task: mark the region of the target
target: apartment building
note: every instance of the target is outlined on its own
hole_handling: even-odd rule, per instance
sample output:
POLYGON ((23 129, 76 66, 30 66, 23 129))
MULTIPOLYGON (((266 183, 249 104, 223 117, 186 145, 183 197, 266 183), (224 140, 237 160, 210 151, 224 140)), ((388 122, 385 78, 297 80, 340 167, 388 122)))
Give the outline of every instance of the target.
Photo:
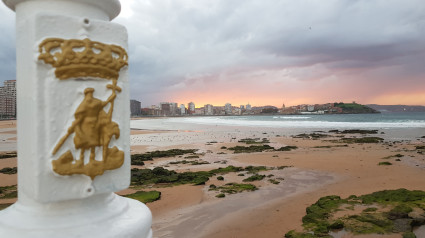
POLYGON ((205 104, 207 105, 204 105, 204 114, 207 115, 214 115, 214 110, 213 105, 209 104, 205 104))
POLYGON ((131 116, 140 116, 141 114, 141 102, 136 100, 130 100, 130 108, 131 116))
POLYGON ((232 113, 232 105, 230 103, 226 103, 225 106, 225 111, 226 115, 231 115, 232 113))
POLYGON ((188 114, 194 114, 195 112, 195 104, 193 102, 189 102, 188 105, 188 114))
POLYGON ((16 116, 16 102, 17 104, 16 95, 16 80, 6 80, 3 85, 3 87, 0 87, 0 117, 5 118, 15 118, 16 116))

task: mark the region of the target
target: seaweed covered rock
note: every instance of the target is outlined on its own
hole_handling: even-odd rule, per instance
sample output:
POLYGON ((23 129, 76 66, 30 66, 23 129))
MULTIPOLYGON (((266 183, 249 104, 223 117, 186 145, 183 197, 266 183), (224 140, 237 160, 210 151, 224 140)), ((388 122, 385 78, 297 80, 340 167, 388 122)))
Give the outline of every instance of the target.
POLYGON ((400 232, 408 232, 412 231, 412 225, 411 227, 412 220, 410 219, 396 219, 395 221, 394 219, 393 232, 397 233, 400 232))
POLYGON ((179 149, 169 149, 171 150, 160 151, 156 151, 148 152, 141 154, 135 154, 131 155, 131 164, 134 165, 144 165, 143 161, 150 161, 154 159, 154 158, 173 157, 180 155, 189 154, 193 154, 198 150, 196 149, 185 149, 187 150, 179 149))
POLYGON ((403 218, 408 218, 408 214, 414 210, 409 206, 405 204, 401 204, 396 206, 388 212, 388 219, 393 220, 403 218))
POLYGON ((425 224, 425 191, 401 189, 395 190, 384 190, 360 196, 351 196, 346 199, 342 199, 338 196, 328 196, 320 198, 317 202, 306 208, 306 214, 302 219, 305 232, 298 232, 292 231, 285 234, 285 237, 329 237, 328 231, 335 229, 343 229, 354 234, 384 234, 403 233, 403 237, 414 237, 412 231, 413 227, 417 227, 425 224), (350 214, 344 215, 336 216, 337 212, 342 210, 347 210, 350 214), (355 206, 363 209, 355 213, 355 206))

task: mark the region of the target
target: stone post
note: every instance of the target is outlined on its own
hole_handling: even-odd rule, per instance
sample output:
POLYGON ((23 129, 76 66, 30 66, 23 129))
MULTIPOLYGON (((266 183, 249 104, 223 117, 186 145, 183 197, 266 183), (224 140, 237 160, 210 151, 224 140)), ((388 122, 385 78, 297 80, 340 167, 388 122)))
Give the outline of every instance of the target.
POLYGON ((18 200, 15 204, 0 212, 0 237, 152 237, 151 225, 152 219, 149 209, 138 201, 117 196, 114 192, 127 188, 130 182, 129 101, 127 35, 125 27, 109 22, 120 13, 120 4, 118 0, 3 0, 6 5, 16 12, 17 81, 18 155, 18 200))

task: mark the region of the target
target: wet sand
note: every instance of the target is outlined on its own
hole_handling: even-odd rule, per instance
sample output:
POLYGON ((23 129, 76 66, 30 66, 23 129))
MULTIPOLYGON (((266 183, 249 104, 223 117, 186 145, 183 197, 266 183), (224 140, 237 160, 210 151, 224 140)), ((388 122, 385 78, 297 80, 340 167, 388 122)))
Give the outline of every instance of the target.
MULTIPOLYGON (((0 153, 15 152, 16 150, 16 139, 17 134, 16 127, 16 120, 10 120, 8 121, 0 121, 0 153)), ((5 159, 0 159, 0 169, 6 167, 16 167, 16 158, 9 158, 5 159)), ((10 185, 10 183, 12 183, 16 184, 16 177, 13 183, 9 181, 12 179, 8 179, 12 176, 6 177, 1 177, 2 174, 0 172, 0 186, 5 186, 1 184, 5 184, 10 185)))
MULTIPOLYGON (((9 121, 0 121, 0 153, 12 152, 16 151, 16 134, 17 136, 16 127, 16 120, 11 120, 9 121)), ((11 174, 11 175, 0 173, 0 186, 9 186, 17 184, 17 174, 11 174)), ((4 159, 0 159, 0 169, 7 167, 17 167, 17 158, 8 158, 4 159)), ((17 202, 15 197, 11 199, 0 199, 0 204, 11 203, 17 202)))
MULTIPOLYGON (((414 150, 414 145, 423 145, 425 141, 409 131, 409 136, 400 136, 405 140, 392 143, 366 144, 350 144, 346 147, 337 147, 343 144, 328 142, 329 138, 317 140, 292 138, 288 135, 309 131, 293 131, 289 133, 283 129, 255 128, 243 128, 220 126, 216 127, 195 125, 191 127, 184 125, 175 128, 189 130, 187 131, 173 131, 163 134, 153 133, 131 137, 132 144, 143 144, 146 150, 163 150, 171 148, 198 148, 200 153, 206 153, 201 159, 210 162, 210 165, 187 166, 180 165, 167 167, 178 171, 192 170, 190 171, 207 170, 215 166, 217 161, 227 161, 222 167, 229 165, 242 166, 252 165, 279 166, 294 166, 291 168, 282 170, 285 180, 278 185, 264 184, 256 191, 227 196, 221 199, 215 197, 208 190, 209 184, 220 184, 214 177, 203 187, 203 198, 200 203, 182 204, 176 209, 172 209, 165 213, 149 203, 154 216, 153 229, 157 237, 281 237, 291 229, 302 230, 301 218, 305 215, 305 208, 315 202, 321 197, 329 195, 338 195, 345 198, 351 195, 360 195, 386 189, 396 189, 400 188, 425 190, 424 180, 425 158, 414 150), (271 152, 234 154, 230 151, 219 149, 223 146, 245 145, 236 141, 244 138, 266 138, 270 140, 270 145, 276 147, 287 145, 298 146, 297 150, 285 152, 271 152), (399 153, 403 155, 400 162, 394 159, 382 159, 399 153), (388 166, 379 166, 378 162, 389 161, 394 165, 388 166), (320 146, 332 146, 329 148, 316 148, 320 146)), ((171 161, 182 160, 177 158, 168 158, 146 163, 146 167, 164 166, 171 161)), ((387 135, 398 134, 403 130, 397 129, 397 134, 393 131, 379 130, 385 134, 375 135, 384 138, 391 142, 399 138, 391 138, 387 135)), ((169 200, 164 195, 161 199, 162 204, 172 203, 174 207, 181 201, 169 200)), ((179 190, 179 186, 167 188, 170 194, 179 190)), ((381 237, 401 237, 401 235, 387 235, 381 237)), ((417 134, 425 134, 424 129, 417 134)), ((343 237, 352 237, 349 233, 343 237)))
POLYGON ((16 127, 16 120, 10 120, 8 121, 0 121, 0 152, 15 151, 17 150, 16 139, 17 134, 16 127))
MULTIPOLYGON (((285 181, 279 186, 263 186, 258 191, 229 195, 222 199, 214 198, 193 206, 180 209, 178 214, 171 215, 165 214, 156 218, 153 228, 157 237, 208 237, 208 233, 213 235, 210 237, 234 237, 235 235, 239 237, 261 237, 259 236, 248 236, 251 230, 244 234, 240 232, 238 227, 234 225, 235 221, 250 220, 256 220, 261 223, 265 223, 267 220, 258 220, 258 215, 262 214, 268 217, 271 214, 264 214, 263 210, 273 204, 277 204, 282 200, 287 199, 307 191, 314 191, 319 186, 330 183, 336 178, 331 176, 313 171, 307 171, 290 168, 282 172, 285 176, 285 181), (236 233, 230 232, 232 229, 236 233)), ((156 209, 152 208, 153 213, 156 209)))
MULTIPOLYGON (((315 202, 321 197, 329 195, 337 195, 345 198, 351 195, 360 195, 386 189, 392 189, 405 188, 413 190, 425 190, 424 182, 425 176, 423 168, 408 166, 402 163, 395 163, 390 166, 377 166, 383 157, 394 154, 376 145, 364 150, 362 146, 356 146, 340 149, 332 152, 318 150, 291 152, 285 154, 284 163, 292 165, 296 168, 303 169, 313 169, 324 173, 336 175, 337 179, 327 184, 322 183, 317 187, 289 199, 283 199, 273 204, 268 204, 259 214, 241 214, 240 218, 233 221, 231 226, 223 226, 231 220, 222 220, 215 231, 204 237, 262 237, 279 237, 292 229, 301 229, 301 219, 305 214, 305 208, 315 202), (218 230, 220 226, 226 228, 218 230)), ((250 155, 236 158, 248 163, 254 163, 260 161, 265 165, 279 165, 282 159, 268 158, 264 155, 260 156, 250 155)))

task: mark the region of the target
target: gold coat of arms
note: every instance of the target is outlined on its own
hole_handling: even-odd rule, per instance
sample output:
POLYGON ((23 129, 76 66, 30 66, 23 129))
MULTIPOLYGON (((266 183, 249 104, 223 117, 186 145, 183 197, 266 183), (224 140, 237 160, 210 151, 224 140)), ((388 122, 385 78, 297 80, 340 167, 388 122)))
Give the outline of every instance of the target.
POLYGON ((83 174, 88 176, 93 180, 95 176, 102 175, 105 170, 113 170, 121 167, 124 162, 124 152, 115 147, 109 147, 110 141, 114 136, 117 140, 120 135, 120 129, 118 124, 112 120, 115 99, 121 90, 117 85, 120 69, 127 65, 128 56, 126 52, 122 47, 115 45, 110 45, 93 41, 87 38, 83 40, 74 39, 66 40, 58 38, 47 38, 39 46, 39 60, 43 60, 47 64, 52 65, 55 69, 55 75, 57 79, 64 80, 74 78, 99 78, 113 81, 105 86, 110 92, 110 96, 104 101, 93 96, 95 89, 90 87, 84 89, 84 97, 74 113, 74 120, 64 134, 58 141, 52 152, 54 156, 63 147, 65 142, 72 136, 75 149, 79 151, 79 157, 75 159, 70 149, 60 155, 58 159, 52 161, 53 171, 60 175, 64 175, 83 174), (96 160, 96 151, 102 151, 101 160, 96 160), (84 159, 87 150, 90 154, 88 161, 84 159))

